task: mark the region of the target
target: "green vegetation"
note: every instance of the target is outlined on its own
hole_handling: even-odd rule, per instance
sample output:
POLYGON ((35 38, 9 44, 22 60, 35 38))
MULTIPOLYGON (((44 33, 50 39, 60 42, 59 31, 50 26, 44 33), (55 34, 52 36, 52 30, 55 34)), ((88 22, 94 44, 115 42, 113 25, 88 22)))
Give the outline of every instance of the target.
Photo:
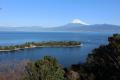
POLYGON ((42 47, 72 47, 79 46, 82 44, 80 42, 76 41, 53 41, 49 42, 28 42, 24 44, 19 45, 7 46, 0 46, 0 51, 10 51, 23 49, 28 48, 42 47))
POLYGON ((50 57, 46 57, 42 60, 38 61, 34 63, 29 64, 27 67, 28 77, 27 75, 27 80, 64 80, 62 79, 71 80, 120 80, 120 35, 116 34, 112 35, 114 36, 108 38, 109 44, 100 46, 99 48, 95 49, 88 55, 87 62, 83 64, 72 65, 71 68, 67 68, 63 70, 56 61, 56 59, 50 57), (55 66, 58 65, 57 67, 55 66), (62 76, 65 75, 64 77, 62 76), (65 70, 65 74, 64 72, 65 70), (59 76, 56 76, 57 75, 59 76))
MULTIPOLYGON (((120 35, 116 34, 112 35, 114 36, 108 38, 109 44, 100 46, 100 47, 93 50, 88 56, 87 61, 83 64, 79 64, 73 65, 69 68, 67 68, 63 69, 60 64, 58 64, 57 60, 54 58, 49 56, 45 56, 42 60, 40 60, 33 62, 28 63, 25 69, 25 75, 24 80, 120 80, 120 35)), ((50 45, 52 44, 51 42, 50 45)), ((47 45, 48 47, 48 44, 47 45)))
POLYGON ((41 60, 39 60, 35 62, 28 63, 28 65, 26 67, 26 75, 24 80, 64 80, 64 71, 61 66, 62 65, 59 65, 56 59, 52 57, 48 56, 46 56, 41 60))
POLYGON ((110 44, 101 46, 98 48, 93 50, 92 53, 88 55, 87 62, 85 64, 81 65, 82 64, 74 65, 72 66, 71 69, 72 70, 78 73, 79 73, 80 78, 78 79, 81 80, 120 80, 120 35, 116 34, 112 35, 114 36, 108 38, 109 42, 109 43, 110 44))

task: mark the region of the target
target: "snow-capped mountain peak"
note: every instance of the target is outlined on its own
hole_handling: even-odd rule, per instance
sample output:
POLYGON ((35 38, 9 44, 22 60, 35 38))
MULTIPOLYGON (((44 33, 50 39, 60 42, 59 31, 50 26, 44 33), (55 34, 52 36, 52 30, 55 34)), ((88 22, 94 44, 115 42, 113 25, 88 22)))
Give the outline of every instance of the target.
POLYGON ((77 24, 88 25, 90 24, 84 23, 86 22, 79 20, 81 19, 75 19, 70 23, 77 24))

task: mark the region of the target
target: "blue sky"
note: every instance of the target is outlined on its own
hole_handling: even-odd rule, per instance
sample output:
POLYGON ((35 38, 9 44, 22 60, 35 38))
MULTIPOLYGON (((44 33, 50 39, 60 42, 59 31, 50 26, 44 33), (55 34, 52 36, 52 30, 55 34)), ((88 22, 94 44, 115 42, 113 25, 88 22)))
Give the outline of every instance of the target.
POLYGON ((0 26, 40 26, 49 27, 63 25, 68 23, 74 19, 79 19, 89 24, 100 24, 104 23, 120 25, 120 0, 0 0, 0 8, 3 8, 1 9, 0 10, 0 26))

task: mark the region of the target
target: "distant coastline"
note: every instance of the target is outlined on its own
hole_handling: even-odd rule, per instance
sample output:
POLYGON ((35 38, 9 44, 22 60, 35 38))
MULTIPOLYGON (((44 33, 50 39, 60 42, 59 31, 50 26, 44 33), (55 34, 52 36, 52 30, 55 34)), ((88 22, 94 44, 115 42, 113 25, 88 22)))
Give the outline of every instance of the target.
POLYGON ((15 51, 26 49, 32 48, 45 47, 78 47, 82 46, 81 43, 82 42, 74 41, 51 41, 49 42, 27 42, 23 44, 19 45, 3 46, 0 46, 0 52, 4 52, 15 51))
POLYGON ((108 32, 112 33, 110 32, 115 33, 119 33, 120 31, 120 25, 108 24, 95 24, 87 25, 79 23, 69 23, 61 26, 51 27, 34 26, 30 26, 26 27, 28 26, 19 27, 5 26, 0 26, 0 33, 1 31, 8 32, 108 32))

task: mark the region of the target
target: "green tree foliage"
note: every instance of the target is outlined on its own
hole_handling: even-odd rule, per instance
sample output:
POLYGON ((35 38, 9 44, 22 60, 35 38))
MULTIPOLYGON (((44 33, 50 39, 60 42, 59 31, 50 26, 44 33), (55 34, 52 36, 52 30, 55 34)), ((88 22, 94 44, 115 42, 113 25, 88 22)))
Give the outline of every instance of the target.
POLYGON ((25 80, 64 80, 64 71, 61 66, 62 65, 58 64, 57 60, 54 58, 49 56, 45 56, 42 60, 39 60, 35 62, 28 63, 28 65, 26 67, 26 73, 25 80))
POLYGON ((107 45, 101 46, 97 49, 93 50, 92 55, 91 53, 88 57, 88 61, 87 62, 89 66, 90 70, 92 70, 93 74, 95 74, 97 80, 120 80, 120 35, 116 34, 115 34, 111 37, 109 37, 109 44, 107 45))
POLYGON ((76 65, 72 66, 72 68, 73 70, 78 72, 81 77, 81 80, 120 80, 120 35, 116 34, 112 35, 114 36, 108 38, 109 44, 101 46, 98 48, 93 50, 91 54, 88 55, 87 62, 84 64, 82 65, 78 64, 80 65, 76 65))

